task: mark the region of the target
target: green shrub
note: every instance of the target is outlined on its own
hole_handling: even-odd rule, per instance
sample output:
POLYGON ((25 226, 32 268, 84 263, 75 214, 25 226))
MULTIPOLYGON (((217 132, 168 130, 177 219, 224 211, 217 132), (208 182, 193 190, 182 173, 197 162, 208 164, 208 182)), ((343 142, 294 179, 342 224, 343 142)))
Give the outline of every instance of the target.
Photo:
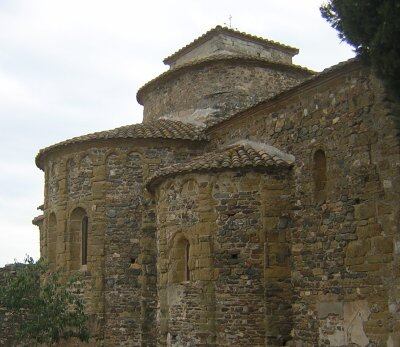
POLYGON ((18 343, 28 344, 32 342, 53 344, 63 339, 75 337, 83 341, 89 341, 89 333, 87 327, 87 318, 84 311, 84 303, 82 298, 80 285, 77 276, 64 281, 58 272, 51 273, 43 259, 36 262, 31 258, 27 257, 24 264, 16 264, 14 273, 6 273, 0 284, 0 305, 9 313, 12 320, 12 325, 16 327, 15 336, 18 343))

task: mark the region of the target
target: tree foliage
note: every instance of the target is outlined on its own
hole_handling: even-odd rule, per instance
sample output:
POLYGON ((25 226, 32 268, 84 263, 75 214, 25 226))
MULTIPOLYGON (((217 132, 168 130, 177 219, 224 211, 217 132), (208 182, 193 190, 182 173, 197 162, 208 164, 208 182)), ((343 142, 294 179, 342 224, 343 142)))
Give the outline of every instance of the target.
POLYGON ((400 0, 331 0, 326 4, 321 6, 320 10, 322 15, 338 32, 340 38, 354 47, 357 55, 373 68, 395 95, 400 96, 400 0))
POLYGON ((44 261, 34 262, 32 258, 27 258, 24 265, 16 266, 16 272, 6 274, 0 284, 0 305, 10 313, 17 330, 15 333, 19 343, 24 343, 29 345, 32 341, 51 344, 74 336, 82 341, 88 341, 89 337, 87 326, 87 318, 84 312, 84 304, 79 292, 79 283, 75 276, 66 281, 62 280, 58 272, 50 273, 44 261))

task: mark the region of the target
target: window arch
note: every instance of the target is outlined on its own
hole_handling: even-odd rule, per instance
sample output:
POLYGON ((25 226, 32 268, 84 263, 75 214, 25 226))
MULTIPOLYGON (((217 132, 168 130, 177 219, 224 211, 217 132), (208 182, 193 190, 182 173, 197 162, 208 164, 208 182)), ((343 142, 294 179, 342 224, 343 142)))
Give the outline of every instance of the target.
POLYGON ((191 277, 190 275, 189 260, 190 248, 190 244, 186 239, 185 241, 185 246, 184 265, 184 280, 186 281, 190 281, 191 277))
POLYGON ((69 268, 72 270, 78 270, 81 265, 86 265, 88 260, 88 245, 89 223, 89 219, 86 212, 83 208, 77 208, 72 211, 70 216, 69 239, 69 245, 70 249, 69 256, 69 268))
POLYGON ((173 252, 172 260, 174 265, 173 267, 175 282, 180 283, 178 282, 190 281, 192 278, 191 274, 190 259, 191 255, 190 248, 190 242, 184 237, 180 237, 176 242, 174 247, 173 252))
POLYGON ((322 202, 326 197, 327 172, 326 156, 323 150, 319 149, 314 153, 313 168, 314 192, 314 197, 318 202, 322 202))
POLYGON ((87 255, 88 235, 88 217, 86 216, 84 216, 82 220, 82 224, 81 231, 82 229, 81 240, 81 261, 82 265, 87 265, 87 255))

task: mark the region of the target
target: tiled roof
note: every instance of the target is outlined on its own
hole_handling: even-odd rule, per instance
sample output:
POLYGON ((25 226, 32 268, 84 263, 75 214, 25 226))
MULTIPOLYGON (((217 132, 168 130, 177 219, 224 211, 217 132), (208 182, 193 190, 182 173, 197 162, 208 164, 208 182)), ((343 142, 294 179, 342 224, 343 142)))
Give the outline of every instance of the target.
POLYGON ((207 138, 203 131, 203 128, 191 124, 173 120, 160 119, 154 121, 130 125, 119 127, 115 129, 93 133, 73 138, 53 145, 40 150, 36 158, 36 163, 39 168, 43 168, 43 160, 46 154, 57 148, 63 147, 74 144, 97 140, 118 139, 138 139, 153 138, 174 139, 178 139, 194 141, 199 141, 206 140, 207 138))
POLYGON ((327 68, 318 73, 312 75, 301 82, 292 87, 290 87, 279 92, 268 98, 257 103, 252 106, 234 113, 234 114, 231 113, 221 117, 211 119, 206 123, 207 128, 206 133, 208 129, 209 129, 220 124, 229 119, 234 118, 246 112, 250 109, 256 108, 273 100, 292 91, 300 89, 313 82, 320 79, 328 76, 339 71, 343 68, 345 68, 354 64, 358 64, 360 61, 356 58, 351 58, 347 60, 334 65, 327 68))
POLYGON ((191 172, 206 171, 218 171, 226 169, 247 168, 245 167, 260 168, 269 168, 273 167, 284 168, 288 168, 292 166, 295 160, 294 156, 285 153, 272 146, 256 142, 246 140, 242 140, 219 150, 196 157, 187 162, 176 164, 166 167, 160 169, 151 176, 147 181, 147 187, 150 189, 162 180, 168 177, 191 172))
POLYGON ((296 71, 304 74, 308 76, 316 74, 314 71, 298 65, 278 62, 274 62, 264 58, 243 54, 239 56, 224 53, 204 58, 196 59, 186 63, 179 65, 168 70, 153 79, 149 81, 140 88, 136 95, 137 102, 143 105, 142 97, 147 88, 161 81, 166 80, 178 74, 188 70, 194 67, 205 65, 211 62, 229 61, 236 62, 251 63, 263 66, 270 67, 286 71, 296 71))
POLYGON ((260 37, 256 36, 218 25, 182 48, 177 51, 163 60, 164 64, 169 64, 180 56, 189 51, 208 40, 212 37, 221 33, 224 33, 236 37, 255 42, 282 50, 290 53, 294 55, 299 53, 299 49, 295 48, 270 40, 260 37))

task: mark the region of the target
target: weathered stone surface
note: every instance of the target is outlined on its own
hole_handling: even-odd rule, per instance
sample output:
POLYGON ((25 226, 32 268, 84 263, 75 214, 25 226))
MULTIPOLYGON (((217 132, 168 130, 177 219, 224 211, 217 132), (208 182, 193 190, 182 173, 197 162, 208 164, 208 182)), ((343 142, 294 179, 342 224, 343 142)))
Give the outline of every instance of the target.
MULTIPOLYGON (((212 174, 198 174, 186 173, 181 177, 165 181, 157 190, 157 227, 159 256, 158 263, 163 265, 158 268, 160 281, 159 295, 167 299, 160 302, 160 344, 197 345, 262 345, 266 339, 285 341, 289 339, 290 327, 290 305, 278 304, 283 299, 291 300, 288 282, 290 271, 286 271, 289 251, 279 243, 265 242, 266 247, 271 249, 269 265, 265 263, 264 240, 268 240, 268 234, 263 228, 262 217, 265 204, 274 202, 268 196, 270 182, 285 180, 285 176, 234 172, 219 173, 215 178, 212 174), (178 275, 185 269, 179 254, 180 241, 183 237, 190 246, 188 265, 190 279, 178 275), (206 300, 198 295, 199 286, 211 294, 206 300), (267 271, 279 266, 279 276, 275 278, 267 271), (188 314, 189 307, 197 313, 193 315, 188 314), (204 210, 201 206, 210 206, 212 211, 204 210), (186 215, 192 215, 193 219, 187 219, 186 215), (266 302, 265 306, 260 306, 260 302, 266 302), (166 336, 162 332, 165 328, 166 336)), ((279 229, 286 229, 287 224, 279 229)))
MULTIPOLYGON (((361 68, 351 68, 351 64, 328 82, 315 83, 316 89, 304 91, 299 87, 262 104, 249 112, 245 112, 213 127, 209 131, 211 139, 209 149, 245 138, 268 143, 294 155, 298 164, 294 169, 294 190, 292 194, 296 208, 292 221, 294 227, 291 234, 292 280, 294 294, 292 335, 295 342, 312 345, 347 345, 352 342, 358 345, 385 345, 393 340, 394 327, 399 325, 399 315, 390 313, 387 301, 398 296, 399 274, 394 272, 398 265, 398 255, 394 254, 397 237, 394 232, 398 227, 394 216, 398 215, 399 190, 384 180, 398 180, 399 152, 395 153, 391 150, 399 147, 396 128, 390 116, 392 104, 385 102, 384 91, 379 82, 368 71, 361 68), (320 306, 325 300, 326 295, 341 296, 336 305, 348 305, 361 299, 369 307, 378 307, 382 316, 373 313, 365 314, 350 327, 339 310, 320 306), (313 156, 318 149, 323 149, 326 156, 326 180, 323 200, 316 200, 313 156)), ((268 220, 270 226, 278 225, 276 221, 268 220)))
MULTIPOLYGON (((305 71, 254 61, 246 59, 213 59, 169 74, 147 86, 142 94, 146 121, 162 117, 205 122, 209 116, 219 118, 218 122, 194 131, 200 132, 192 138, 176 136, 175 130, 153 129, 147 136, 119 133, 117 137, 92 138, 88 135, 80 142, 70 141, 42 152, 40 163, 45 171, 44 217, 39 222, 42 255, 48 258, 53 266, 68 272, 82 271, 85 275, 87 309, 98 327, 94 330, 99 345, 110 346, 216 346, 280 346, 285 344, 295 346, 397 346, 399 341, 400 243, 398 226, 400 182, 400 150, 396 127, 392 118, 397 106, 389 101, 380 82, 355 60, 330 69, 304 82, 305 71), (294 157, 293 166, 285 168, 274 166, 267 168, 255 157, 238 153, 225 163, 222 152, 218 167, 207 165, 207 155, 242 140, 272 146, 294 157), (88 216, 88 263, 82 266, 81 221, 76 216, 88 216), (145 190, 145 183, 160 167, 171 173, 155 181, 152 191, 145 190), (196 171, 171 170, 171 164, 186 167, 201 155, 196 171), (272 96, 255 107, 245 107, 272 96)), ((209 54, 214 42, 197 50, 198 54, 209 54)), ((194 57, 188 53, 177 65, 183 66, 194 57)))
POLYGON ((183 120, 201 124, 208 120, 217 119, 228 114, 232 114, 251 106, 266 98, 274 95, 278 92, 293 86, 310 76, 310 72, 300 70, 274 67, 264 62, 255 60, 251 63, 245 58, 233 58, 229 56, 224 59, 220 57, 201 63, 194 64, 190 68, 180 69, 176 72, 171 71, 166 73, 173 74, 174 78, 164 78, 159 82, 153 83, 140 91, 137 98, 144 107, 144 122, 149 121, 163 117, 168 119, 183 120))

